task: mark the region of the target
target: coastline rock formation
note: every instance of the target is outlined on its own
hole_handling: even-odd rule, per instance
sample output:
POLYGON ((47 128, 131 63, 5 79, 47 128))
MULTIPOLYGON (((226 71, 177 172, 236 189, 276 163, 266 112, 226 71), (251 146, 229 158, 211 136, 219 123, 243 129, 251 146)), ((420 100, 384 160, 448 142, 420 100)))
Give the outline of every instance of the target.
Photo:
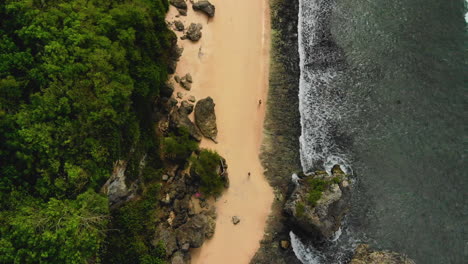
POLYGON ((195 109, 195 122, 197 126, 201 131, 202 135, 216 142, 217 133, 218 133, 216 122, 216 117, 214 109, 215 105, 211 97, 207 97, 207 98, 199 100, 196 104, 195 109))
POLYGON ((385 251, 375 251, 369 248, 369 245, 365 244, 361 244, 356 248, 354 256, 349 264, 415 264, 415 262, 404 255, 395 252, 385 251))
POLYGON ((210 17, 214 17, 215 13, 215 6, 208 1, 204 0, 202 0, 193 4, 193 7, 192 5, 193 10, 202 12, 206 14, 206 15, 210 17))
POLYGON ((341 170, 338 165, 332 169, 332 175, 329 175, 325 172, 317 172, 313 175, 300 179, 295 189, 285 204, 284 211, 291 216, 289 220, 303 231, 312 236, 320 240, 332 238, 335 232, 340 228, 342 220, 348 209, 350 196, 350 185, 346 176, 341 170))
POLYGON ((197 128, 194 124, 189 118, 188 116, 190 113, 190 106, 184 105, 183 104, 180 108, 175 107, 170 114, 170 125, 171 127, 182 128, 186 128, 189 133, 191 137, 198 141, 201 141, 202 136, 197 128))

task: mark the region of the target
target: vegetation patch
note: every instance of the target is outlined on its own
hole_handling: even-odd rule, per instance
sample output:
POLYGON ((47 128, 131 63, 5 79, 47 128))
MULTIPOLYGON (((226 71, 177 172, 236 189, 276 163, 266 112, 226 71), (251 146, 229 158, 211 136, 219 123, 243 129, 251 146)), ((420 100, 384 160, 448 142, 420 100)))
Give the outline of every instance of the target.
POLYGON ((191 158, 192 166, 192 170, 200 179, 200 191, 204 194, 208 196, 216 196, 220 195, 224 187, 224 181, 222 177, 218 173, 218 169, 220 166, 222 160, 221 156, 214 151, 202 149, 198 156, 191 158))

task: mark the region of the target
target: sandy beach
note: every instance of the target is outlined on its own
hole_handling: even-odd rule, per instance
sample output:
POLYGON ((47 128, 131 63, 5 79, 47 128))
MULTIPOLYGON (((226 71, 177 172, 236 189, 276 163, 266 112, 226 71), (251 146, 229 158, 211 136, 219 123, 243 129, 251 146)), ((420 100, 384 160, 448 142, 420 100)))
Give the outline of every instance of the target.
MULTIPOLYGON (((197 100, 210 96, 215 100, 218 130, 218 144, 206 139, 201 142, 201 147, 215 150, 225 158, 229 166, 230 187, 216 203, 218 215, 214 237, 206 242, 201 248, 192 251, 192 263, 198 264, 221 263, 248 263, 259 247, 273 199, 273 193, 264 176, 259 157, 265 112, 265 103, 267 99, 270 35, 268 0, 210 0, 216 7, 215 17, 210 19, 202 13, 194 12, 188 0, 188 15, 177 17, 178 11, 172 6, 167 16, 168 23, 178 19, 183 22, 186 28, 193 22, 203 24, 202 39, 194 43, 188 40, 178 40, 178 45, 183 47, 184 51, 177 67, 176 74, 180 76, 190 73, 193 77, 192 91, 187 91, 176 85, 176 92, 182 92, 185 99, 192 94, 197 100), (238 216, 241 221, 238 225, 232 225, 231 216, 238 216)), ((182 36, 182 32, 177 32, 178 36, 182 36)))

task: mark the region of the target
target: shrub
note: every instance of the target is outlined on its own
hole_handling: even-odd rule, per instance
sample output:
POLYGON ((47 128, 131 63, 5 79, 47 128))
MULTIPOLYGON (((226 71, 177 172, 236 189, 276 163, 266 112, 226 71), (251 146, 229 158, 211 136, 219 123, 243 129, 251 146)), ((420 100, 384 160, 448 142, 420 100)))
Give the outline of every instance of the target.
POLYGON ((219 167, 221 160, 221 156, 214 151, 203 149, 197 157, 192 158, 192 169, 200 178, 200 191, 208 196, 214 195, 215 196, 220 195, 223 189, 224 185, 224 181, 218 174, 217 168, 219 167))
POLYGON ((330 182, 321 179, 313 178, 308 180, 310 191, 309 189, 308 199, 308 203, 312 206, 316 206, 317 202, 321 197, 323 192, 330 184, 330 182))
POLYGON ((165 158, 175 162, 181 163, 185 163, 194 150, 198 149, 198 142, 197 142, 190 138, 188 131, 185 129, 179 129, 176 135, 174 133, 169 136, 164 138, 162 144, 162 151, 165 158))

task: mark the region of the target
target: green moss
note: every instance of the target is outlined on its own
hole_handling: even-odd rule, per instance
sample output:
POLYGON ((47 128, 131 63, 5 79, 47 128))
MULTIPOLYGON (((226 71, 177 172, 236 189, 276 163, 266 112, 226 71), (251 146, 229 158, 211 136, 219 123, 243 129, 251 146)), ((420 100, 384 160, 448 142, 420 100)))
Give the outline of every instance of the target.
POLYGON ((316 206, 317 202, 321 197, 323 192, 330 184, 330 182, 328 181, 316 178, 312 178, 308 180, 309 187, 309 191, 307 199, 310 206, 316 206))
POLYGON ((300 217, 304 216, 305 209, 305 205, 301 202, 297 202, 299 203, 296 203, 296 213, 297 217, 300 217))
POLYGON ((331 181, 332 183, 336 184, 340 184, 342 180, 340 177, 336 176, 337 177, 333 177, 331 181))

